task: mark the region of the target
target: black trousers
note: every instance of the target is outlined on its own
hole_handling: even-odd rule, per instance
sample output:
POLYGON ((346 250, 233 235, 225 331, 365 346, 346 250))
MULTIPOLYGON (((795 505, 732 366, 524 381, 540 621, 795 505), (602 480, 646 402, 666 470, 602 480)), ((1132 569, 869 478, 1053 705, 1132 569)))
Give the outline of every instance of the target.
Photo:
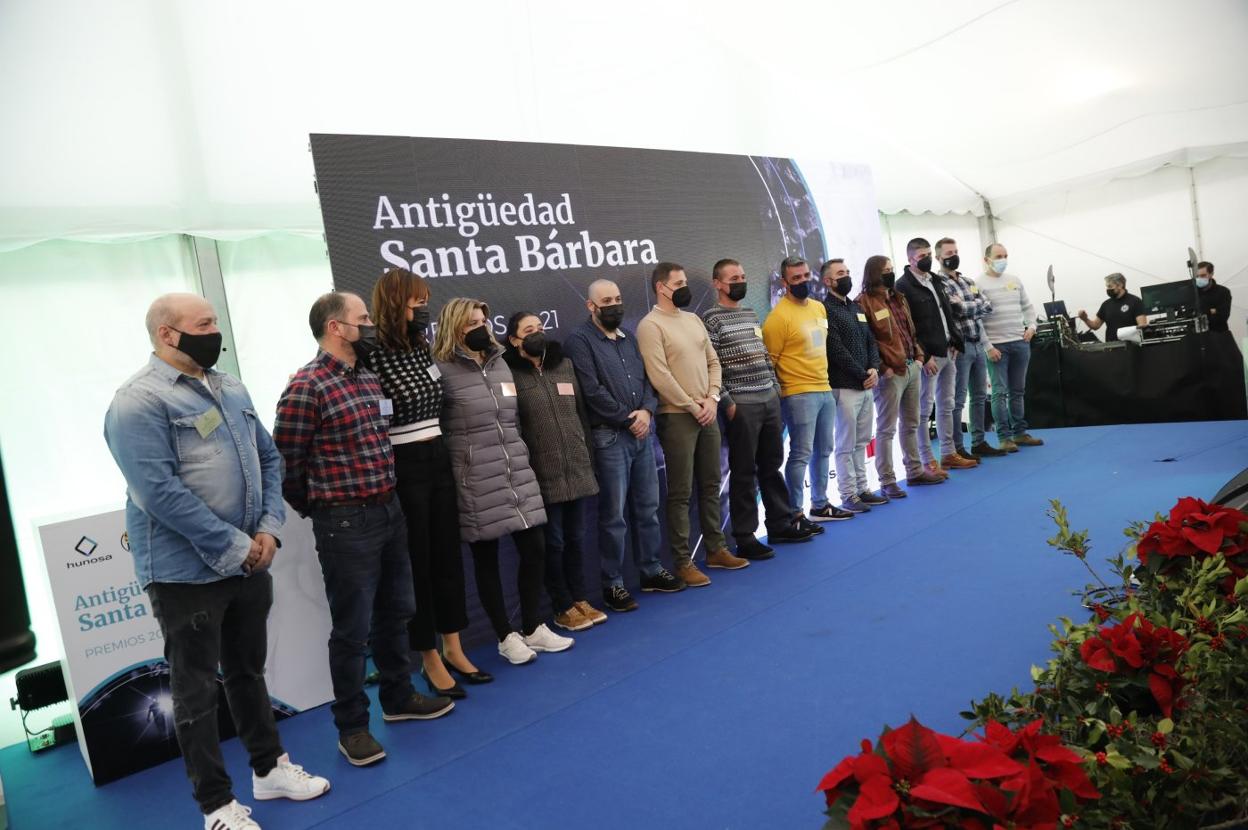
POLYGON ((399 444, 394 447, 398 496, 406 519, 408 544, 416 606, 415 614, 408 625, 410 645, 415 651, 427 651, 436 648, 435 634, 456 633, 468 626, 456 487, 448 452, 443 438, 439 437, 428 441, 399 444))
POLYGON ((240 741, 249 753, 251 766, 258 775, 267 775, 283 753, 264 676, 267 647, 267 617, 273 601, 272 577, 267 571, 248 577, 233 577, 205 584, 151 583, 147 588, 153 611, 164 637, 164 656, 170 667, 175 730, 195 799, 206 815, 233 801, 232 784, 224 766, 218 740, 218 665, 224 678, 225 694, 240 741))
POLYGON ((546 555, 545 564, 545 578, 546 588, 556 614, 566 611, 577 601, 587 600, 583 583, 584 536, 583 519, 586 498, 545 505, 548 521, 544 533, 546 555))
POLYGON ((792 525, 793 514, 781 468, 784 458, 783 425, 779 395, 765 403, 737 403, 734 418, 727 420, 726 431, 729 455, 729 505, 732 534, 738 542, 753 538, 758 526, 756 494, 762 496, 768 532, 778 532, 792 525))
POLYGON ((312 510, 313 530, 324 579, 332 624, 329 645, 329 660, 334 699, 331 709, 340 736, 369 729, 369 700, 363 689, 368 648, 380 673, 379 698, 384 712, 399 712, 413 695, 408 628, 415 606, 405 521, 397 497, 385 504, 312 510))
MULTIPOLYGON (((510 534, 520 556, 518 583, 523 635, 531 634, 541 622, 540 614, 545 558, 543 526, 536 526, 510 534)), ((500 642, 514 630, 506 609, 499 567, 499 539, 469 543, 474 561, 474 574, 480 601, 500 642)))

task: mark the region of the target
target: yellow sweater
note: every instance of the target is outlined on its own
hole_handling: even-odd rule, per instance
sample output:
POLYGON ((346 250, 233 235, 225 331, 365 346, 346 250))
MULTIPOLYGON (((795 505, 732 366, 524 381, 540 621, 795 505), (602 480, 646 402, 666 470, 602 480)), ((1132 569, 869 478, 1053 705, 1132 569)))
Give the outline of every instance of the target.
POLYGON ((763 327, 763 341, 773 361, 783 396, 812 392, 830 392, 826 347, 827 327, 827 313, 823 304, 811 298, 801 304, 785 295, 768 314, 763 327))
POLYGON ((639 324, 636 331, 638 344, 648 376, 658 395, 660 413, 690 413, 697 408, 695 401, 719 393, 721 385, 721 366, 702 321, 697 315, 683 311, 665 311, 655 306, 639 324))

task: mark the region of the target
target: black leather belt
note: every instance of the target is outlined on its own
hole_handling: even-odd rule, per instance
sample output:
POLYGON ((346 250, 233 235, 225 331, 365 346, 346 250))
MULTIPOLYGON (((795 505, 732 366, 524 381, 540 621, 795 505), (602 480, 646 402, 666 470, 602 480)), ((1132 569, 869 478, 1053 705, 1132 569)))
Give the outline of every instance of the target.
POLYGON ((359 499, 352 499, 330 502, 317 502, 313 507, 317 510, 326 510, 336 508, 343 508, 369 506, 378 506, 387 504, 394 498, 394 490, 389 490, 382 493, 359 499))

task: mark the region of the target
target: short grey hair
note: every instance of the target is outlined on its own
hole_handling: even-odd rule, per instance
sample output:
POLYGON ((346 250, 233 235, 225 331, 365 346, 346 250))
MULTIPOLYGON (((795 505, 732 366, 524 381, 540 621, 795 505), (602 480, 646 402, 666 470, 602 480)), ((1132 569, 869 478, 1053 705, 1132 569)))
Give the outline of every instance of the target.
POLYGON ((1105 285, 1126 285, 1126 279, 1124 275, 1120 273, 1113 273, 1104 277, 1105 285))
POLYGON ((172 327, 179 320, 175 310, 177 294, 165 294, 153 301, 148 310, 145 319, 146 328, 151 342, 154 347, 158 346, 157 334, 158 330, 162 325, 172 327))

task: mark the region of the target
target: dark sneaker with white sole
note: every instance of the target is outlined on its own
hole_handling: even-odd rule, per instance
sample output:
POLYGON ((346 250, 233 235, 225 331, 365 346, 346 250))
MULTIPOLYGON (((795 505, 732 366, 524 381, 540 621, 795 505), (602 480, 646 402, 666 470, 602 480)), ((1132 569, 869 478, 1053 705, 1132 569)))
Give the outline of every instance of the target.
POLYGON ((454 702, 449 698, 440 696, 428 697, 414 692, 400 711, 392 713, 383 713, 383 719, 387 722, 394 722, 408 720, 425 720, 438 718, 449 713, 454 707, 454 702))
POLYGON ((641 580, 641 591, 646 592, 660 592, 673 593, 685 590, 686 586, 685 582, 675 576, 666 569, 662 569, 654 576, 643 576, 641 580))
POLYGON ((638 608, 638 604, 627 590, 621 585, 614 585, 603 590, 603 600, 605 605, 613 611, 621 613, 633 611, 638 608))
POLYGON ((822 508, 813 508, 810 512, 809 517, 812 521, 817 522, 842 521, 854 518, 854 513, 829 504, 822 508))
POLYGON ((366 766, 378 762, 386 757, 386 753, 382 747, 371 735, 368 731, 362 731, 339 736, 339 750, 353 766, 366 766))
POLYGON ((857 495, 842 500, 841 505, 842 510, 856 515, 870 512, 870 506, 864 503, 857 495))

